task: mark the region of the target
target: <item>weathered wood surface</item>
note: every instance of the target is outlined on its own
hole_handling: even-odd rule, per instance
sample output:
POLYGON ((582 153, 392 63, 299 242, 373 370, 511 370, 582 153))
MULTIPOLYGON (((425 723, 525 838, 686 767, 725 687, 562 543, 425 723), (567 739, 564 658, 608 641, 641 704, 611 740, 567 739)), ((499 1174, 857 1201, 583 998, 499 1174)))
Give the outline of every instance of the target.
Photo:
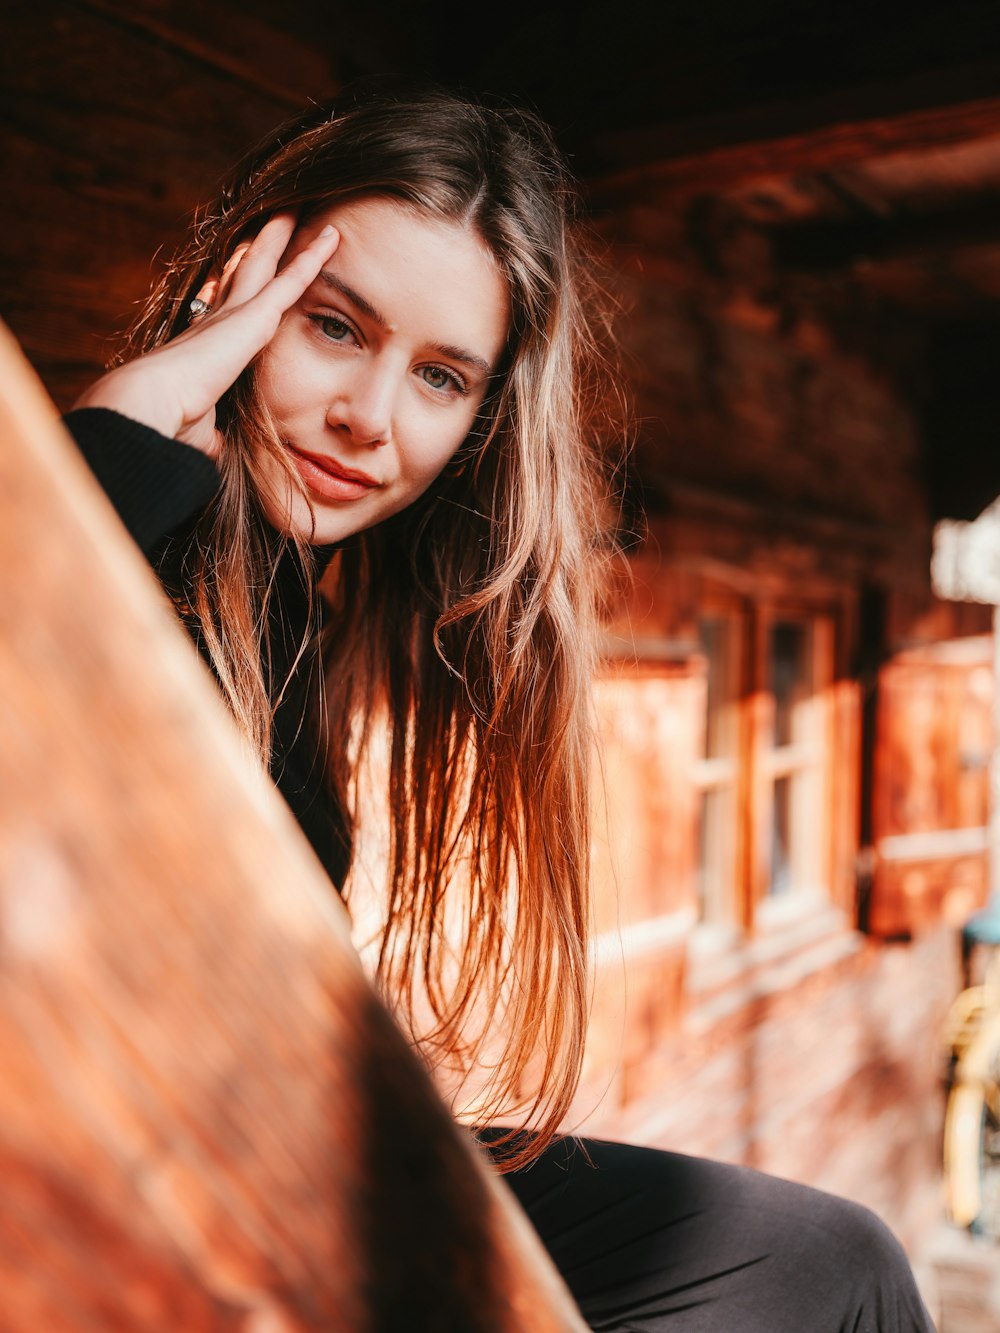
POLYGON ((246 756, 210 681, 5 330, 0 329, 0 691, 0 1275, 3 1333, 81 1333, 85 1330, 443 1330, 579 1329, 584 1327, 520 1213, 437 1100, 426 1074, 367 985, 350 943, 346 916, 286 808, 246 756))
POLYGON ((597 207, 608 207, 621 189, 689 194, 739 182, 800 173, 828 171, 871 158, 938 147, 945 150, 958 143, 993 138, 1000 130, 1000 100, 995 95, 995 71, 987 79, 988 96, 967 81, 963 90, 942 91, 940 104, 892 106, 883 99, 881 85, 860 93, 851 90, 798 105, 793 112, 781 104, 757 106, 728 116, 712 115, 682 125, 655 125, 605 136, 602 145, 604 160, 613 165, 593 181, 589 196, 597 207))
POLYGON ((945 919, 958 926, 984 901, 987 888, 990 753, 993 744, 991 642, 986 636, 900 653, 880 670, 876 738, 873 828, 876 862, 868 914, 869 929, 881 935, 911 934, 945 919))
POLYGON ((0 309, 59 405, 67 408, 107 362, 158 268, 153 255, 168 256, 182 237, 195 206, 213 197, 220 179, 240 156, 289 114, 336 91, 331 54, 236 5, 112 0, 51 0, 42 8, 28 0, 7 0, 3 20, 4 43, 0 53, 0 169, 9 189, 8 223, 0 234, 0 309))

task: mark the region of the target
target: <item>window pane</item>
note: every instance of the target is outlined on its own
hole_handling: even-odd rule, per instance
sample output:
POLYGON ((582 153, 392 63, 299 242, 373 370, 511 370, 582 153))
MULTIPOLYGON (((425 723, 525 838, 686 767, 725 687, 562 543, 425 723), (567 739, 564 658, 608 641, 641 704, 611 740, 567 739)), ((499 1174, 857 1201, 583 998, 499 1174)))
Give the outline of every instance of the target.
POLYGON ((712 763, 712 771, 701 794, 699 837, 699 889, 702 920, 727 921, 732 918, 735 896, 737 818, 736 795, 739 729, 737 712, 740 623, 735 615, 714 615, 699 619, 700 642, 706 661, 706 704, 701 756, 712 763))
POLYGON ((707 700, 703 754, 707 758, 719 758, 731 755, 735 748, 730 705, 734 694, 735 642, 734 622, 721 618, 701 618, 699 622, 701 645, 707 661, 707 700))
POLYGON ((732 786, 717 787, 702 792, 699 834, 699 891, 701 919, 711 921, 727 920, 732 916, 735 824, 735 800, 732 786))
POLYGON ((786 776, 776 779, 774 784, 772 818, 771 873, 769 892, 773 895, 780 895, 792 888, 792 879, 790 834, 791 828, 791 777, 786 776))
POLYGON ((791 744, 795 738, 795 722, 796 706, 810 694, 809 627, 801 622, 780 621, 771 626, 769 663, 770 675, 770 687, 774 700, 774 745, 778 747, 791 744))

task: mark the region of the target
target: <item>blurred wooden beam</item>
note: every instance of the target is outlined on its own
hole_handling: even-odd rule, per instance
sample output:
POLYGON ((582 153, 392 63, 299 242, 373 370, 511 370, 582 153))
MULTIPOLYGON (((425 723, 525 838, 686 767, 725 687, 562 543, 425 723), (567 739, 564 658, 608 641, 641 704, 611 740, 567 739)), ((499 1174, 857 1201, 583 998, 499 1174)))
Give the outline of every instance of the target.
POLYGON ((339 85, 330 71, 336 52, 298 40, 283 28, 281 13, 276 9, 271 21, 256 18, 243 7, 216 2, 208 6, 195 0, 172 0, 168 7, 146 0, 75 0, 84 7, 114 20, 118 24, 154 38, 157 42, 258 93, 271 98, 294 111, 300 111, 310 100, 332 97, 339 85))
POLYGON ((810 102, 746 108, 734 114, 637 130, 605 137, 596 145, 605 170, 596 169, 588 186, 588 199, 597 210, 624 194, 684 194, 716 191, 744 181, 832 170, 856 162, 900 152, 929 150, 1000 135, 1000 101, 997 71, 991 68, 981 81, 994 92, 974 99, 975 80, 967 84, 959 100, 900 108, 881 88, 833 95, 810 102))
POLYGON ((82 1333, 86 1330, 245 1330, 250 1333, 299 1333, 432 1327, 444 1331, 580 1330, 584 1327, 523 1215, 439 1102, 424 1070, 370 989, 351 945, 346 915, 288 811, 246 752, 210 679, 6 330, 0 329, 0 893, 0 1273, 4 1333, 82 1333))
POLYGON ((962 250, 1000 247, 1000 199, 987 199, 943 213, 906 214, 892 217, 817 222, 779 228, 774 230, 775 260, 781 268, 820 272, 835 270, 860 263, 894 262, 900 260, 935 260, 962 250))

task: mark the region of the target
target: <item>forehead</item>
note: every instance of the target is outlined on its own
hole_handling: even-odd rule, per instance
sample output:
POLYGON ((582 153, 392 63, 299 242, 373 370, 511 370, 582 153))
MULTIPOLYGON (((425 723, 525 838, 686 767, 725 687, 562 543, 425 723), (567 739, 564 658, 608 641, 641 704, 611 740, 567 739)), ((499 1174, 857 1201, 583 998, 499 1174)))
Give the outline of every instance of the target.
POLYGON ((476 342, 481 353, 495 365, 506 340, 509 321, 508 286, 492 252, 474 228, 428 213, 396 200, 367 197, 332 205, 310 218, 304 242, 326 224, 334 225, 340 233, 339 247, 323 269, 347 283, 377 309, 391 330, 418 332, 425 329, 436 342, 476 342))

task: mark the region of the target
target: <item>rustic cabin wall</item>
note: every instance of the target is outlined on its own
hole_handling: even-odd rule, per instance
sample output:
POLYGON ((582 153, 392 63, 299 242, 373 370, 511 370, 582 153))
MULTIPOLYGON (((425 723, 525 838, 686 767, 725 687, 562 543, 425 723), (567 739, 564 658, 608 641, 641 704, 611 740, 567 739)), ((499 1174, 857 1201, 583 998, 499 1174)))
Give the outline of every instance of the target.
MULTIPOLYGON (((938 926, 908 943, 882 945, 846 934, 802 936, 797 950, 768 960, 765 949, 753 960, 736 958, 713 990, 699 991, 689 962, 686 993, 674 999, 673 1012, 683 1016, 643 1048, 620 1001, 617 1010, 622 1058, 614 1078, 593 1076, 577 1103, 582 1122, 591 1132, 743 1163, 846 1195, 873 1207, 895 1227, 907 1245, 916 1250, 940 1215, 940 1144, 944 1066, 939 1041, 942 1016, 961 983, 955 932, 938 926)), ((661 991, 673 998, 669 977, 661 991)), ((602 999, 620 994, 609 985, 602 999)), ((606 1028, 600 1010, 598 1034, 606 1028)))
MULTIPOLYGON (((845 1192, 881 1210, 912 1242, 935 1214, 941 1074, 935 1032, 958 983, 957 922, 982 896, 983 850, 974 848, 962 867, 925 866, 926 909, 903 924, 911 943, 886 946, 862 936, 865 847, 874 799, 876 835, 887 790, 910 792, 910 763, 890 749, 887 726, 911 758, 921 746, 911 718, 899 716, 897 652, 907 644, 961 637, 981 629, 982 616, 934 600, 929 585, 930 520, 919 392, 925 346, 920 327, 873 305, 838 274, 824 279, 783 274, 749 188, 728 199, 673 195, 635 181, 600 194, 611 281, 625 308, 620 326, 637 404, 636 461, 649 517, 617 602, 613 717, 601 711, 606 770, 616 786, 608 808, 629 807, 615 837, 620 857, 597 856, 599 918, 607 921, 613 900, 627 926, 620 951, 599 950, 594 1025, 580 1113, 594 1130, 744 1162, 845 1192), (676 718, 655 728, 644 711, 647 680, 657 675, 692 688, 663 701, 676 718), (669 805, 636 796, 660 786, 665 766, 671 770, 669 805), (677 742, 682 710, 701 703, 700 725, 684 717, 685 743, 677 742), (864 754, 875 748, 874 783, 863 784, 864 754), (884 610, 878 626, 861 612, 875 600, 884 610), (667 848, 650 867, 650 847, 667 848)), ((948 677, 924 671, 934 699, 943 690, 955 707, 935 714, 937 768, 926 780, 950 812, 935 827, 981 823, 981 773, 969 746, 988 699, 973 646, 948 677)))

